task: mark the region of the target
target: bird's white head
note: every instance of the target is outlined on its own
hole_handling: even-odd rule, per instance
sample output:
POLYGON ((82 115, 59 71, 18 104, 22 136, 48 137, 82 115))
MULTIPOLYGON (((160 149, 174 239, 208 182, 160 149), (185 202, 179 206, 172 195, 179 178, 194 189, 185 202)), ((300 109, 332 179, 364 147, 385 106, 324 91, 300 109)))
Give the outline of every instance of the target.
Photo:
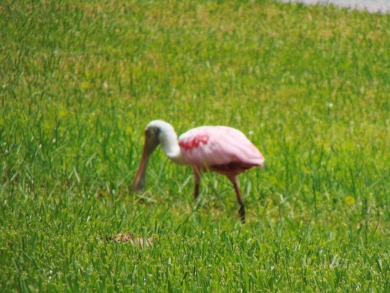
POLYGON ((160 120, 154 120, 147 125, 145 129, 145 143, 140 165, 134 180, 133 185, 134 190, 139 191, 143 189, 145 184, 145 175, 148 162, 150 156, 159 144, 161 144, 163 150, 166 155, 173 160, 175 160, 176 156, 180 157, 176 134, 173 127, 168 123, 164 121, 160 120))
POLYGON ((145 130, 145 134, 150 133, 148 135, 154 136, 161 142, 164 138, 164 136, 166 136, 170 134, 176 134, 173 127, 168 123, 162 120, 153 120, 146 126, 145 130))

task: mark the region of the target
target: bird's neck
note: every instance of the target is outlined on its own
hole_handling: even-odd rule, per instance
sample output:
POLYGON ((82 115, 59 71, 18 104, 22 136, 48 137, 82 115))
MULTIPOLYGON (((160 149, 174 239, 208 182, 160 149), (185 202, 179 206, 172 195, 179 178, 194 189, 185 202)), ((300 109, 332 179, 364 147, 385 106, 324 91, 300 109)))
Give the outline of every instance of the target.
POLYGON ((176 133, 174 131, 172 132, 168 132, 161 134, 160 139, 160 143, 163 151, 168 158, 174 162, 178 164, 185 164, 184 160, 182 156, 176 133))

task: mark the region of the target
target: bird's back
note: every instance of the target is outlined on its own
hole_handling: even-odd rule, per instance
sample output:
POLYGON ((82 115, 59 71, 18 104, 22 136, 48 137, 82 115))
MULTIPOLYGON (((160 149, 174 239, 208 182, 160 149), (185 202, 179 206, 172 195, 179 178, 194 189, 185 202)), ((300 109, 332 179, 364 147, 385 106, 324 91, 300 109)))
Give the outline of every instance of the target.
POLYGON ((179 139, 179 143, 184 160, 190 165, 202 168, 212 168, 214 166, 219 166, 223 168, 230 166, 246 166, 248 168, 255 166, 262 166, 264 162, 264 158, 260 152, 246 137, 241 131, 233 128, 222 126, 204 126, 192 129, 181 135, 179 139))

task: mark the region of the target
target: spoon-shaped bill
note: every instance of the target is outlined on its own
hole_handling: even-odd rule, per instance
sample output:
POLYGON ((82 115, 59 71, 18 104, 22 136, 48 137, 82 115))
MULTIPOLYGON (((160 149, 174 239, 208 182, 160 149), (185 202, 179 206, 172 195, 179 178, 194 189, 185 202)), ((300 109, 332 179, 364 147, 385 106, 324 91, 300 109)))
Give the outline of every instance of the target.
POLYGON ((142 156, 140 164, 137 172, 133 182, 133 187, 134 191, 139 192, 143 190, 145 185, 146 173, 146 171, 150 156, 157 146, 158 144, 158 140, 153 135, 152 137, 147 129, 145 132, 145 142, 142 156))

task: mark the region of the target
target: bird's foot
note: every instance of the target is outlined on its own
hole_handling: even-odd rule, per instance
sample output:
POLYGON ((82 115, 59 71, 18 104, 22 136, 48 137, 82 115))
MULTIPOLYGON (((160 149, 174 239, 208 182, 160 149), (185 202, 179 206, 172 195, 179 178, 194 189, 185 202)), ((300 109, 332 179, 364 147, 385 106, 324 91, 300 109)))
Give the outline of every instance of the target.
POLYGON ((239 210, 240 219, 243 224, 245 224, 245 207, 243 206, 241 206, 239 210))

